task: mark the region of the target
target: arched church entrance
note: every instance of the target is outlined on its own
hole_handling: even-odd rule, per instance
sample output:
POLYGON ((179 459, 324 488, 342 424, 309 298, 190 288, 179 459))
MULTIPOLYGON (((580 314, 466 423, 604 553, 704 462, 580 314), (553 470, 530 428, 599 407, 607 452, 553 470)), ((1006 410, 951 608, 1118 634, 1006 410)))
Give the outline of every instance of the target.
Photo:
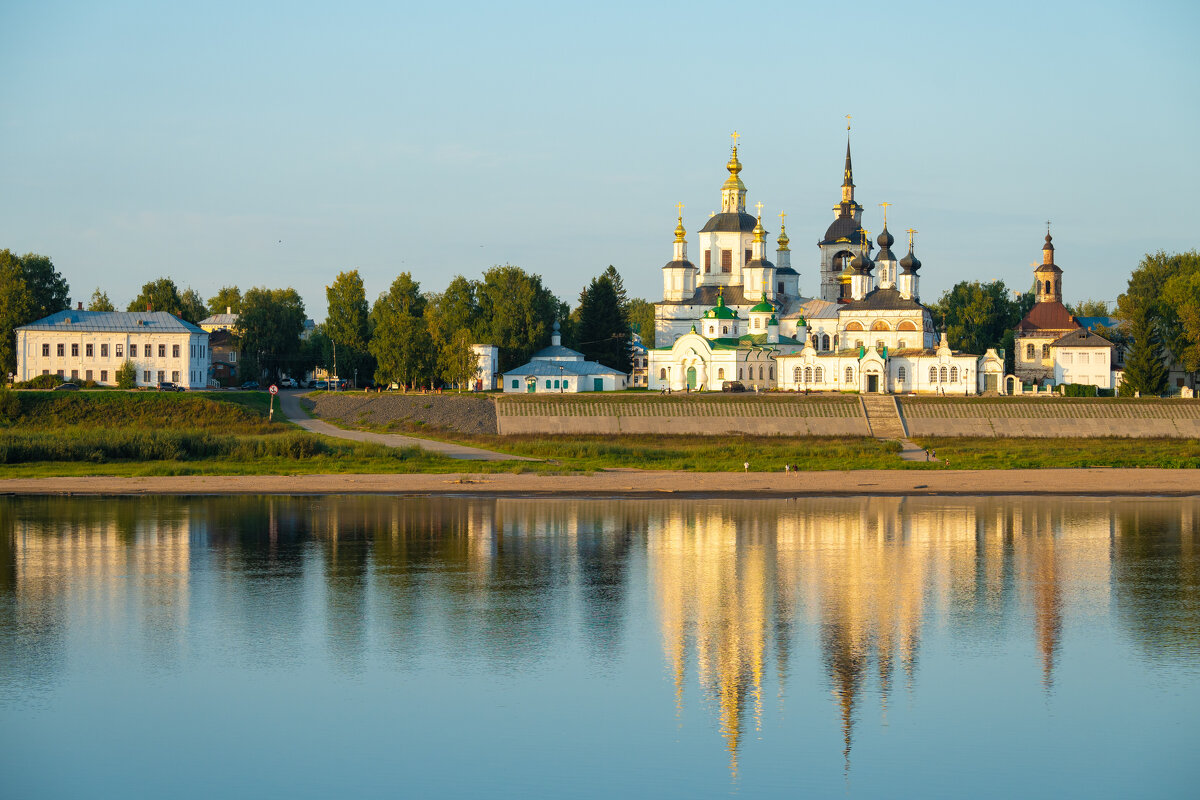
POLYGON ((687 387, 691 390, 695 390, 697 387, 697 372, 695 366, 691 367, 688 367, 686 374, 687 387))

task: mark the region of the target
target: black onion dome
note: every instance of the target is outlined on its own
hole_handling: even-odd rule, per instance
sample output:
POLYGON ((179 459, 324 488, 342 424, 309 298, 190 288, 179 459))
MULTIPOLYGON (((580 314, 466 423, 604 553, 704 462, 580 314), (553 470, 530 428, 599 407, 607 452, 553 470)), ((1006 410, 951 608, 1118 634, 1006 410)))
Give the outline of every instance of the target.
POLYGON ((849 266, 856 272, 860 274, 870 274, 875 265, 869 257, 865 257, 862 251, 854 257, 849 266))
POLYGON ((899 263, 902 269, 905 274, 915 274, 921 266, 921 262, 910 249, 907 255, 902 258, 899 263))
POLYGON ((1047 250, 1053 251, 1055 249, 1052 243, 1052 236, 1048 233, 1045 238, 1045 243, 1042 248, 1044 251, 1047 250))
POLYGON ((896 241, 885 226, 882 232, 877 239, 877 243, 884 248, 889 248, 896 241))
POLYGON ((859 231, 860 225, 851 215, 838 216, 827 230, 820 244, 829 244, 836 243, 844 239, 850 243, 857 245, 863 243, 863 237, 859 231))

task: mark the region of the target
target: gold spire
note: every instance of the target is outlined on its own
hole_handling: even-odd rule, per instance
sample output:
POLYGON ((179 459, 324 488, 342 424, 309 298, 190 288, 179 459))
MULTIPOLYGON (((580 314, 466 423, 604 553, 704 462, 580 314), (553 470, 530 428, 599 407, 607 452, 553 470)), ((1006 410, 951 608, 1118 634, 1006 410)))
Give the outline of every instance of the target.
POLYGON ((780 213, 781 225, 781 230, 777 242, 779 251, 788 251, 790 239, 787 235, 785 225, 786 215, 785 211, 780 213))
POLYGON ((883 218, 884 226, 886 229, 887 223, 887 208, 892 204, 889 202, 882 202, 878 204, 883 208, 883 218))
POLYGON ((914 236, 918 231, 912 228, 907 229, 909 250, 912 251, 914 243, 914 236))
POLYGON ((678 219, 677 226, 675 230, 675 242, 685 242, 685 230, 682 221, 682 211, 684 207, 683 203, 677 203, 678 219))
POLYGON ((756 225, 753 230, 755 243, 765 243, 765 230, 761 223, 761 212, 763 204, 760 202, 755 205, 758 212, 756 225))

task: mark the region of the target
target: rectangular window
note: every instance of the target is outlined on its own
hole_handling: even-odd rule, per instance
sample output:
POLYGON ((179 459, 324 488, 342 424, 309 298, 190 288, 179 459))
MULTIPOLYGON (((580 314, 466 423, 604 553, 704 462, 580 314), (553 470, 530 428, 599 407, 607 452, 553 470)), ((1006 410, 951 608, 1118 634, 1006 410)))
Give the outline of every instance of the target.
POLYGON ((78 370, 71 370, 71 376, 72 380, 77 380, 78 378, 78 370))
POLYGON ((1062 358, 1064 363, 1069 364, 1073 363, 1073 355, 1068 352, 1063 354, 1062 358))
POLYGON ((230 351, 228 359, 229 363, 236 363, 237 359, 237 351, 230 351))
POLYGON ((1050 347, 1048 344, 1042 346, 1042 358, 1046 359, 1050 358, 1050 347))
POLYGON ((50 345, 47 343, 42 343, 42 357, 50 357, 50 345))
POLYGON ((732 269, 732 250, 728 249, 721 249, 721 265, 722 273, 731 273, 732 269))
POLYGON ((57 375, 60 379, 64 378, 64 374, 63 370, 59 369, 58 371, 57 369, 57 375))
POLYGON ((85 380, 89 381, 93 381, 93 370, 85 370, 85 380))
POLYGON ((151 374, 149 370, 143 372, 143 383, 149 384, 151 380, 151 374))
POLYGON ((79 347, 78 343, 72 343, 71 348, 71 353, 72 357, 79 357, 79 347))
POLYGON ((165 371, 159 370, 157 373, 157 379, 159 383, 165 381, 165 371))
POLYGON ((166 358, 166 344, 158 344, 158 358, 166 358))
POLYGON ((109 344, 100 344, 100 356, 103 358, 107 358, 109 355, 109 344))
POLYGON ((172 358, 180 358, 180 345, 176 344, 172 346, 172 358))
POLYGON ((64 344, 60 343, 56 347, 57 356, 62 358, 65 354, 65 348, 64 344))
POLYGON ((779 282, 777 291, 780 295, 784 294, 784 284, 783 282, 779 282))
POLYGON ((551 388, 551 382, 548 378, 546 381, 546 387, 547 389, 551 388))
POLYGON ((704 252, 704 272, 707 274, 711 273, 711 268, 712 256, 711 249, 706 249, 704 252))
POLYGON ((138 353, 138 345, 135 343, 131 343, 129 346, 129 352, 130 358, 136 358, 138 353))
POLYGON ((744 252, 744 263, 749 263, 752 259, 752 250, 746 249, 744 252))
POLYGON ((1089 364, 1089 354, 1085 353, 1079 353, 1079 364, 1089 364))
POLYGON ((47 369, 43 369, 41 374, 43 375, 47 375, 49 374, 49 370, 47 369))
POLYGON ((520 388, 519 387, 519 380, 517 379, 513 379, 512 382, 511 388, 516 389, 520 388))
POLYGON ((172 371, 172 382, 179 382, 180 378, 180 371, 172 371))
POLYGON ((92 358, 94 354, 94 346, 90 343, 85 345, 85 357, 92 358))
POLYGON ((116 358, 123 358, 123 344, 117 343, 114 349, 116 358))
POLYGON ((100 370, 100 383, 107 383, 108 379, 108 375, 107 370, 100 370))

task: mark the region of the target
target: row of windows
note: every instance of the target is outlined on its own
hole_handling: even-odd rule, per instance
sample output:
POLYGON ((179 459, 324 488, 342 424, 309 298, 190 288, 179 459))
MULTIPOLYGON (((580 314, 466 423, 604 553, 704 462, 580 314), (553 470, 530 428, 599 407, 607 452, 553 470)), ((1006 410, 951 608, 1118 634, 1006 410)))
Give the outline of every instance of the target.
MULTIPOLYGON (((99 376, 98 381, 101 383, 108 383, 108 370, 98 370, 99 376)), ((84 370, 84 380, 89 381, 95 380, 93 370, 84 370)), ((150 384, 152 372, 148 370, 143 372, 143 383, 150 384)), ((70 371, 70 380, 77 381, 80 377, 80 371, 74 369, 70 371)), ((180 381, 180 371, 171 371, 171 381, 176 383, 180 381)), ((157 381, 161 383, 166 380, 165 376, 167 372, 160 370, 157 373, 157 381)), ((58 378, 67 379, 64 370, 57 370, 57 374, 58 378)), ((42 369, 42 375, 48 375, 50 370, 42 369)))
MULTIPOLYGON (((798 366, 793 369, 793 380, 797 383, 820 383, 824 382, 824 371, 823 367, 806 367, 802 368, 798 366)), ((851 374, 848 370, 848 375, 851 374)))
MULTIPOLYGON (((1035 359, 1035 345, 1031 343, 1027 343, 1025 356, 1027 361, 1035 359)), ((1043 344, 1041 350, 1043 359, 1046 359, 1050 357, 1050 344, 1043 344)))
MULTIPOLYGON (((206 350, 206 346, 193 344, 190 348, 192 358, 197 357, 197 352, 202 359, 206 350)), ((84 357, 89 358, 95 357, 95 345, 87 342, 84 346, 84 357)), ((109 343, 100 343, 99 348, 99 358, 109 358, 109 343)), ((167 357, 167 344, 157 344, 157 357, 162 358, 167 357)), ((123 343, 118 343, 113 346, 115 358, 123 358, 123 343)), ((180 358, 181 345, 174 343, 171 347, 171 358, 180 358)), ((41 347, 41 356, 50 358, 51 352, 51 344, 43 343, 41 347)), ((135 359, 138 355, 138 347, 137 343, 130 343, 129 348, 129 357, 135 359)), ((56 346, 56 356, 65 357, 66 344, 59 342, 56 346)), ((80 357, 80 343, 71 343, 71 357, 80 357)), ((153 357, 153 345, 147 344, 142 347, 145 358, 153 357)))
MULTIPOLYGON (((885 320, 877 320, 871 324, 870 331, 890 331, 891 327, 885 320)), ((898 325, 896 330, 905 331, 914 331, 918 330, 916 324, 909 320, 903 320, 898 325)), ((864 331, 863 325, 856 321, 849 322, 844 330, 849 331, 864 331)))
MULTIPOLYGON (((758 368, 758 380, 773 380, 775 376, 773 366, 765 368, 761 364, 758 368)), ((666 368, 660 368, 659 379, 664 381, 668 379, 668 373, 666 368)), ((717 380, 725 380, 725 368, 718 368, 717 375, 717 380)), ((742 368, 738 368, 738 380, 748 379, 744 377, 745 370, 742 368)), ((749 380, 754 380, 754 367, 749 367, 749 380)))

